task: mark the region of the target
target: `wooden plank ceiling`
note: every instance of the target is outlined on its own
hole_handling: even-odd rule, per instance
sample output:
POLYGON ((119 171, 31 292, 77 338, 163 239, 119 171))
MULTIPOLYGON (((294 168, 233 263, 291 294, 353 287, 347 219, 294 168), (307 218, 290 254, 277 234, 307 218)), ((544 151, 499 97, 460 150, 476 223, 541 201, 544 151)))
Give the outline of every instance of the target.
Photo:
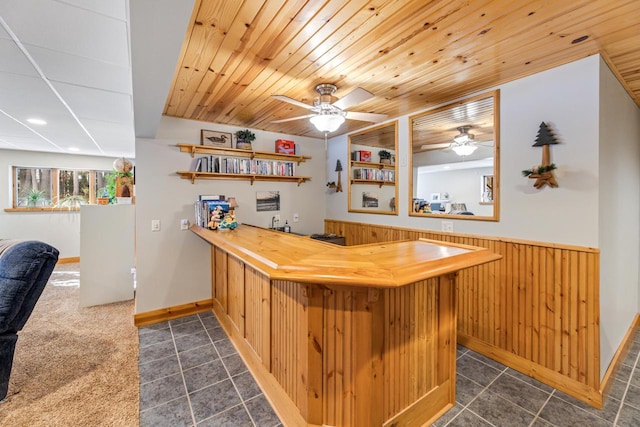
MULTIPOLYGON (((317 95, 314 89, 318 83, 332 83, 338 86, 335 96, 340 98, 359 86, 373 93, 375 97, 347 110, 386 114, 395 117, 407 114, 600 52, 638 105, 640 100, 640 1, 636 0, 497 0, 342 0, 197 0, 165 108, 164 115, 320 138, 320 133, 305 119, 276 124, 270 121, 310 114, 308 109, 274 99, 270 95, 284 95, 311 106, 317 95)), ((363 121, 347 120, 334 135, 349 132, 370 125, 363 121)))

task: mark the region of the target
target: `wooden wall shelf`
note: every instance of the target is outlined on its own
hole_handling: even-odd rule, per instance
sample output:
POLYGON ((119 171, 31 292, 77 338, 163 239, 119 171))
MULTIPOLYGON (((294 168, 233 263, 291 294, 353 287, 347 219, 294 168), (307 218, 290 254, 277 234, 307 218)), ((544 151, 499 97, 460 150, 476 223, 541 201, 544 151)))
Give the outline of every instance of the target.
POLYGON ((211 154, 231 156, 235 157, 256 158, 270 160, 295 161, 299 164, 311 158, 310 156, 295 155, 260 151, 216 147, 199 145, 185 144, 180 143, 176 145, 180 148, 180 152, 186 152, 191 154, 191 157, 195 157, 195 153, 204 154, 211 154))
POLYGON ((206 172, 184 171, 177 171, 176 173, 181 176, 182 179, 187 179, 191 180, 192 184, 198 179, 223 180, 249 180, 253 186, 253 181, 270 181, 293 182, 297 182, 298 186, 302 183, 311 179, 311 177, 303 176, 286 176, 268 175, 246 174, 238 174, 218 173, 206 172))
MULTIPOLYGON (((278 153, 217 147, 179 143, 177 145, 181 152, 190 153, 192 158, 197 154, 223 156, 238 158, 243 158, 292 162, 299 164, 311 158, 310 156, 295 155, 278 153)), ((255 181, 297 182, 298 186, 302 183, 312 179, 308 176, 294 176, 263 174, 230 173, 187 171, 177 171, 176 173, 183 179, 191 180, 192 184, 198 179, 221 180, 249 180, 252 186, 255 181)))
POLYGON ((354 167, 360 167, 378 169, 386 169, 395 170, 395 164, 388 164, 369 162, 351 161, 351 166, 354 167))
POLYGON ((351 179, 351 184, 355 184, 376 185, 380 187, 384 185, 395 186, 395 182, 391 181, 376 180, 356 179, 351 179))

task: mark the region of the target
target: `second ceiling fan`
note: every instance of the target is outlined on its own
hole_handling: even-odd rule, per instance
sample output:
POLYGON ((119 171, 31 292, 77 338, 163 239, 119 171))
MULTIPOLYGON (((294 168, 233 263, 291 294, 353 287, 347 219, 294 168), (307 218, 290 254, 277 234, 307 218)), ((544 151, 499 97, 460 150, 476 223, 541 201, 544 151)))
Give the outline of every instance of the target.
POLYGON ((376 123, 387 118, 387 115, 381 114, 361 112, 345 111, 349 108, 359 104, 375 96, 366 90, 359 87, 355 89, 337 101, 333 95, 337 89, 335 85, 327 83, 317 84, 315 90, 319 93, 319 97, 315 99, 313 105, 306 104, 289 97, 282 95, 271 95, 276 99, 290 103, 313 111, 313 114, 306 115, 272 121, 271 123, 279 123, 309 118, 312 124, 320 131, 325 133, 335 131, 347 119, 351 119, 376 123))

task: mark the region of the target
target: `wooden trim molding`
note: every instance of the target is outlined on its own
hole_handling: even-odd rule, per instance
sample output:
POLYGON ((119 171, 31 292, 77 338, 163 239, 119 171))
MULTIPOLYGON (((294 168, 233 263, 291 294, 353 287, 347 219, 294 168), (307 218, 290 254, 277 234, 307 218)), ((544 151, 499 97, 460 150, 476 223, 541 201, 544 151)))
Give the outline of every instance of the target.
POLYGON ((134 314, 134 325, 139 327, 174 319, 194 314, 205 311, 212 310, 212 298, 199 301, 145 312, 134 314))
POLYGON ((600 389, 600 365, 599 250, 594 248, 494 237, 448 233, 444 232, 333 220, 325 220, 325 232, 344 236, 347 246, 408 239, 413 240, 423 238, 487 248, 492 252, 502 256, 501 260, 459 271, 457 288, 458 338, 476 351, 499 360, 503 363, 596 407, 602 406, 602 395, 600 389))
POLYGON ((458 344, 466 347, 491 359, 499 362, 548 385, 564 392, 598 409, 602 409, 603 401, 602 395, 599 391, 576 380, 562 376, 550 369, 543 367, 536 363, 502 349, 489 345, 484 342, 473 337, 458 334, 458 344))
POLYGON ((3 210, 10 213, 13 212, 31 213, 40 212, 38 213, 47 212, 79 212, 81 208, 77 207, 55 207, 50 206, 46 207, 37 207, 29 208, 25 207, 7 208, 3 210))
POLYGON ((80 257, 68 257, 64 258, 59 258, 57 263, 60 264, 80 263, 80 257))
POLYGON ((616 375, 633 342, 637 328, 640 326, 640 312, 634 318, 620 345, 617 350, 602 380, 600 387, 600 392, 604 399, 608 394, 612 385, 613 385, 616 375))

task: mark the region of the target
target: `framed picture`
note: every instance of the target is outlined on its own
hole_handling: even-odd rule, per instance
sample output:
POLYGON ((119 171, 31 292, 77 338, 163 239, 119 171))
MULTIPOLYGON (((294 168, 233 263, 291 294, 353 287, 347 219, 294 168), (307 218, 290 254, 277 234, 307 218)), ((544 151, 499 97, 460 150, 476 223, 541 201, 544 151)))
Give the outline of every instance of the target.
POLYGON ((258 212, 263 211, 280 211, 280 198, 279 191, 257 191, 256 194, 256 209, 258 212))
POLYGON ((377 208, 378 206, 378 195, 375 193, 367 192, 363 192, 362 195, 362 207, 365 208, 377 208))
POLYGON ((439 202, 441 200, 440 195, 440 193, 431 193, 431 196, 430 201, 433 202, 439 202))
POLYGON ((218 147, 225 148, 232 148, 232 134, 228 133, 210 130, 201 129, 201 145, 218 147))

